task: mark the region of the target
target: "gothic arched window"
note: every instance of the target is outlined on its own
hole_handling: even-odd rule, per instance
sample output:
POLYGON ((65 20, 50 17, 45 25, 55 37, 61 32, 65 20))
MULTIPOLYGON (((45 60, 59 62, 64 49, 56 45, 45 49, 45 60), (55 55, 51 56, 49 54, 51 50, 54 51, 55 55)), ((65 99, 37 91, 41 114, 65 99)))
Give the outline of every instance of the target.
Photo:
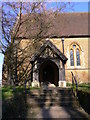
POLYGON ((70 66, 80 66, 81 65, 80 60, 80 50, 81 50, 78 44, 74 43, 70 46, 70 66))

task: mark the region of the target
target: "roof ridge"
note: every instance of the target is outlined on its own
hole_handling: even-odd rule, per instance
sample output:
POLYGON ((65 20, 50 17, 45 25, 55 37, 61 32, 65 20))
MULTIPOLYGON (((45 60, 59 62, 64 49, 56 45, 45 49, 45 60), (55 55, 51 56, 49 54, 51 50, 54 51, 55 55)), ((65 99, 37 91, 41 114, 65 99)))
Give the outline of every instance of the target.
MULTIPOLYGON (((59 12, 56 14, 86 14, 90 13, 90 12, 59 12)), ((30 14, 40 14, 38 13, 26 13, 21 15, 24 16, 30 14)), ((47 12, 47 14, 48 14, 48 13, 47 12)), ((54 14, 54 13, 53 12, 53 14, 54 14)))
POLYGON ((65 13, 73 13, 71 14, 75 13, 79 13, 77 14, 82 13, 90 13, 88 12, 62 12, 65 13))

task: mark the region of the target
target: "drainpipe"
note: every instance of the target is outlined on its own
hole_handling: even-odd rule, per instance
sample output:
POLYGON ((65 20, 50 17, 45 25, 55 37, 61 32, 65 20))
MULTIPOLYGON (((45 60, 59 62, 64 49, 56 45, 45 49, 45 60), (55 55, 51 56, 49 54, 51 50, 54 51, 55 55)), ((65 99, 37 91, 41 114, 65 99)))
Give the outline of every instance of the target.
POLYGON ((62 43, 63 53, 64 55, 64 38, 61 38, 62 43))
MULTIPOLYGON (((62 80, 65 80, 65 64, 63 62, 63 76, 62 80)), ((64 38, 63 37, 61 39, 62 43, 63 55, 64 53, 64 38)))

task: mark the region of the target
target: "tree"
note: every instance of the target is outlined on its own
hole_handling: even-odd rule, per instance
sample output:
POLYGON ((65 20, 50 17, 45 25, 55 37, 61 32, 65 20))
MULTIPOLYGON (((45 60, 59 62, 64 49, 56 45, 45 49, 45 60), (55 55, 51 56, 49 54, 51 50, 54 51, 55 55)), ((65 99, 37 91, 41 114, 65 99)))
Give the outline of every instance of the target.
MULTIPOLYGON (((45 34, 47 34, 48 29, 53 25, 52 22, 56 15, 61 12, 67 10, 68 6, 70 9, 74 6, 70 2, 66 3, 56 3, 54 10, 50 8, 48 4, 51 4, 49 3, 45 3, 44 1, 42 2, 38 2, 24 3, 20 2, 16 3, 10 3, 12 2, 4 3, 2 5, 2 39, 0 42, 0 43, 2 46, 1 52, 5 55, 4 61, 3 72, 4 74, 6 70, 7 76, 6 74, 7 83, 14 85, 19 81, 28 80, 29 77, 30 79, 30 74, 31 72, 30 70, 31 66, 29 61, 28 64, 25 64, 26 62, 38 48, 44 42, 45 34), (21 49, 19 45, 20 41, 18 40, 17 42, 17 39, 22 32, 20 29, 21 28, 23 24, 28 24, 28 20, 29 22, 29 28, 32 29, 37 28, 36 34, 34 31, 34 35, 31 31, 29 38, 31 38, 30 43, 23 49, 21 49), (28 50, 30 49, 32 51, 28 54, 24 53, 28 50), (8 7, 9 11, 7 9, 8 7), (47 19, 44 18, 48 17, 47 18, 47 19), (32 25, 37 25, 35 26, 32 25), (39 27, 38 25, 39 23, 39 27)), ((28 29, 26 28, 24 32, 27 33, 28 29)))

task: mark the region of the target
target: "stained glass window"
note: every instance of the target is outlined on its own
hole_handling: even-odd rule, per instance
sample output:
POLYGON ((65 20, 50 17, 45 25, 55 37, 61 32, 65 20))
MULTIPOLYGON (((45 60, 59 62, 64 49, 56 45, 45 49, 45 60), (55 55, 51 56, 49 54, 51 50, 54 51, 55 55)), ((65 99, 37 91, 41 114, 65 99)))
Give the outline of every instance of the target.
POLYGON ((77 66, 81 65, 80 64, 80 53, 78 48, 76 51, 76 58, 77 66))
POLYGON ((74 53, 72 49, 70 51, 70 65, 73 66, 74 66, 74 53))

